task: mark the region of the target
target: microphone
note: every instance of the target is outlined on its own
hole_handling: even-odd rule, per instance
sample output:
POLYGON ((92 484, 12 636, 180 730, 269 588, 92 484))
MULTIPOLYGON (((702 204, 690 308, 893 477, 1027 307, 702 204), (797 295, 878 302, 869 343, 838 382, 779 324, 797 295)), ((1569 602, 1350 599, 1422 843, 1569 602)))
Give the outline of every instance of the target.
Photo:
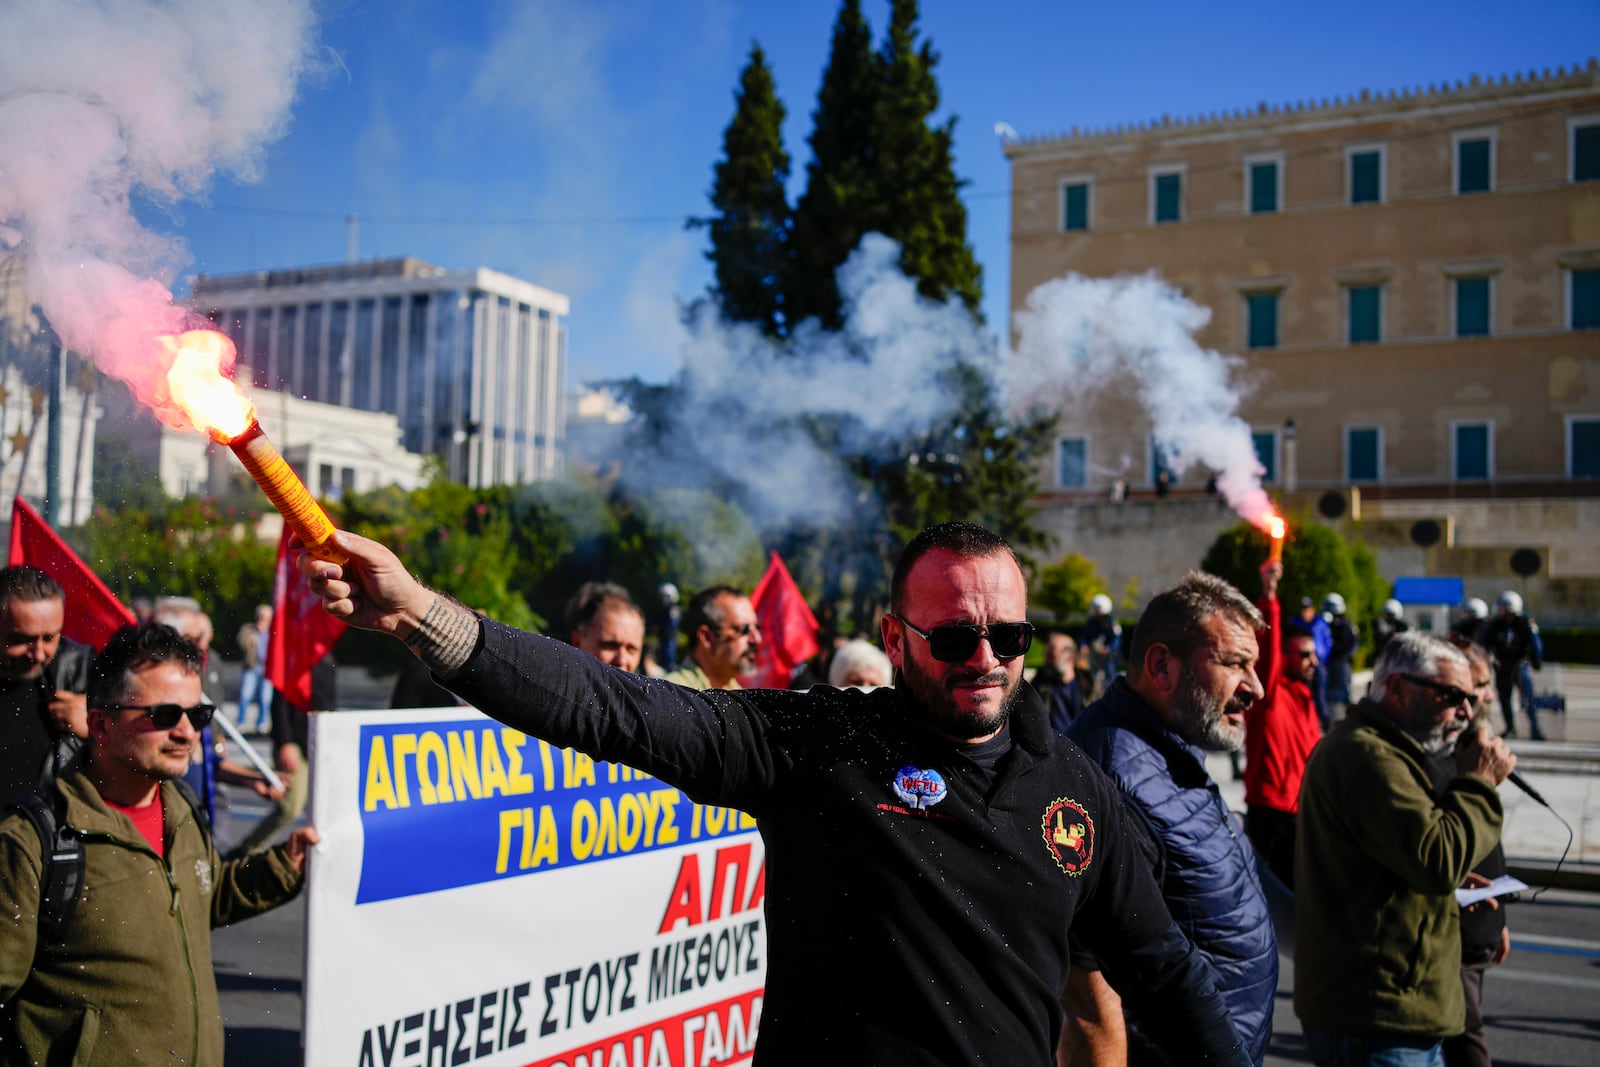
POLYGON ((1550 803, 1517 772, 1513 770, 1507 775, 1507 780, 1521 790, 1540 805, 1550 808, 1550 803))

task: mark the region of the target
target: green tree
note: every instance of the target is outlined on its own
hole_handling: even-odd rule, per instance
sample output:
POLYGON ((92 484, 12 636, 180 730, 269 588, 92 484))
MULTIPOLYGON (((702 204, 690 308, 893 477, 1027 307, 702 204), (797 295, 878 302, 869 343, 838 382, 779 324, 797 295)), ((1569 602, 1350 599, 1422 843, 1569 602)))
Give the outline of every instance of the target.
POLYGON ((1040 567, 1035 575, 1030 598, 1032 603, 1051 612, 1056 622, 1064 622, 1070 617, 1087 615, 1090 599, 1103 588, 1104 582, 1093 561, 1076 552, 1069 552, 1056 561, 1040 567))
MULTIPOLYGON (((1280 603, 1295 608, 1302 597, 1310 597, 1319 604, 1328 592, 1356 589, 1356 573, 1350 548, 1336 531, 1311 519, 1307 513, 1288 516, 1290 534, 1283 551, 1284 574, 1277 591, 1280 603)), ((1268 557, 1270 538, 1253 525, 1241 522, 1219 534, 1201 561, 1201 569, 1228 580, 1254 601, 1262 594, 1259 569, 1268 557)))
POLYGON ((715 293, 723 315, 730 320, 756 323, 768 337, 780 336, 785 324, 783 283, 786 275, 790 213, 786 189, 791 162, 781 139, 786 110, 776 94, 773 77, 759 44, 752 44, 748 63, 741 74, 735 114, 724 134, 724 158, 717 164, 710 199, 716 214, 707 221, 712 246, 707 256, 715 268, 715 293))

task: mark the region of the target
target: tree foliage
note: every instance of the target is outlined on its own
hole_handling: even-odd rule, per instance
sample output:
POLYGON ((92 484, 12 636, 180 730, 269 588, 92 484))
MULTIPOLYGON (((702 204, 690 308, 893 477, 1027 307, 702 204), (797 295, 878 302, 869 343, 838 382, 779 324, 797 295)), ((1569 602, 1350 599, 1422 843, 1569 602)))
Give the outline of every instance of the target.
POLYGON ((1087 615, 1091 598, 1103 589, 1104 581, 1093 561, 1076 552, 1069 552, 1055 561, 1039 567, 1035 573, 1030 594, 1030 603, 1049 611, 1057 622, 1064 622, 1070 617, 1079 617, 1087 615))
POLYGON ((710 198, 716 213, 707 223, 712 247, 707 254, 715 269, 715 289, 723 315, 732 320, 756 323, 769 338, 780 335, 784 325, 784 283, 789 245, 790 210, 786 188, 791 163, 782 141, 782 126, 786 112, 776 93, 773 78, 760 45, 754 43, 736 95, 736 112, 724 134, 724 156, 716 166, 710 198))

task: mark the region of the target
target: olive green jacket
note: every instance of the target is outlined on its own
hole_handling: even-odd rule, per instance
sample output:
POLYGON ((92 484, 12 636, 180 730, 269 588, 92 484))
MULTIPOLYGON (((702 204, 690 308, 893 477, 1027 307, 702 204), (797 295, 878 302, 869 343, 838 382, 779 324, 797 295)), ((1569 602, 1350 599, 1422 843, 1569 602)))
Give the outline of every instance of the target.
POLYGON ((266 911, 293 898, 304 881, 281 847, 243 860, 223 862, 203 834, 191 807, 170 783, 163 783, 159 796, 165 812, 165 860, 157 856, 126 815, 108 808, 83 772, 69 771, 56 785, 66 799, 66 822, 81 832, 85 853, 84 885, 76 911, 57 941, 41 942, 38 924, 42 848, 36 829, 21 813, 12 813, 0 825, 0 1064, 105 1065, 180 1063, 194 1067, 217 1067, 223 1061, 224 1033, 212 964, 210 930, 266 911))
POLYGON ((1375 1036, 1440 1038, 1463 1032, 1464 1010, 1460 965, 1459 909, 1452 894, 1499 840, 1503 812, 1494 784, 1477 775, 1456 775, 1437 800, 1425 750, 1374 705, 1363 701, 1312 750, 1300 793, 1295 874, 1295 1011, 1305 1027, 1375 1036))

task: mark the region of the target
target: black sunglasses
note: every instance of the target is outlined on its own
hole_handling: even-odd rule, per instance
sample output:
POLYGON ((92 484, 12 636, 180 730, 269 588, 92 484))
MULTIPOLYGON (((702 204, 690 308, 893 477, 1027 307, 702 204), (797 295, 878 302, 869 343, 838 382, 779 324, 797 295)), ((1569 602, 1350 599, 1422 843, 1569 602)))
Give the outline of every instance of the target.
POLYGON ((987 639, 997 659, 1008 660, 1023 655, 1031 646, 1034 630, 1032 623, 1023 622, 995 623, 986 625, 968 624, 950 624, 937 626, 926 633, 902 617, 893 616, 911 631, 927 641, 931 653, 935 659, 944 662, 965 662, 975 653, 981 641, 987 639))
POLYGON ((723 628, 731 637, 747 637, 756 632, 760 629, 759 623, 752 622, 739 625, 727 624, 723 628))
POLYGON ((169 730, 175 727, 180 719, 186 715, 196 730, 203 730, 209 725, 217 709, 215 705, 202 703, 187 707, 173 703, 143 705, 123 704, 104 705, 101 710, 107 711, 130 710, 142 711, 158 730, 169 730))
POLYGON ((1410 682, 1433 691, 1443 697, 1448 702, 1448 706, 1458 706, 1464 704, 1470 710, 1475 710, 1478 699, 1477 695, 1462 690, 1452 685, 1412 674, 1402 672, 1401 677, 1410 682))

